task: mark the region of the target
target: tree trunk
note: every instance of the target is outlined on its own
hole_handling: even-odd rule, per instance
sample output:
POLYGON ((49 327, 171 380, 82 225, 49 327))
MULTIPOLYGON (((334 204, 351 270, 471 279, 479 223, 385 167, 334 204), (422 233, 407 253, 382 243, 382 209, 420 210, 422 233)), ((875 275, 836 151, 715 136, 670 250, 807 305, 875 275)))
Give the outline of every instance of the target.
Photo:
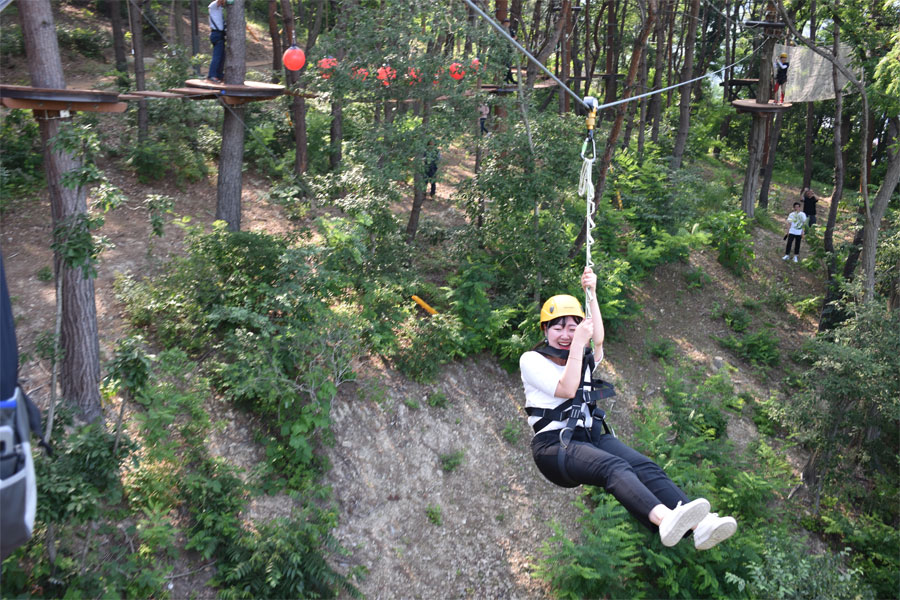
POLYGON ((339 170, 342 162, 342 148, 343 132, 342 109, 343 101, 338 95, 331 105, 331 120, 330 133, 329 164, 330 170, 334 172, 339 170))
MULTIPOLYGON (((648 0, 646 16, 640 32, 635 41, 629 68, 624 87, 624 98, 632 97, 634 81, 637 75, 640 60, 657 15, 657 0, 648 0)), ((625 104, 621 104, 616 107, 616 117, 610 132, 608 136, 604 153, 600 160, 598 171, 598 181, 595 187, 594 199, 595 211, 601 200, 605 189, 605 184, 612 158, 623 123, 625 112, 625 104)), ((584 221, 569 253, 569 257, 573 258, 582 249, 586 236, 586 221, 584 221)))
MULTIPOLYGON (((754 216, 756 195, 759 183, 765 139, 766 125, 771 115, 764 113, 759 113, 753 112, 748 152, 747 167, 741 202, 741 208, 751 220, 754 216)), ((775 41, 775 37, 767 37, 763 45, 759 79, 756 102, 760 104, 768 104, 771 93, 772 63, 775 41)))
MULTIPOLYGON (((806 105, 806 124, 805 147, 803 177, 802 187, 805 189, 811 187, 812 175, 812 160, 813 144, 815 132, 815 110, 814 103, 808 102, 806 105)), ((810 38, 815 41, 816 35, 816 0, 810 0, 809 19, 810 38)))
MULTIPOLYGON (((682 85, 680 89, 679 122, 670 168, 674 171, 680 169, 685 149, 690 126, 690 106, 692 85, 682 85)), ((700 0, 691 0, 691 7, 689 19, 687 39, 684 50, 684 58, 681 78, 681 82, 689 81, 693 76, 694 49, 696 41, 697 26, 699 15, 700 0)))
MULTIPOLYGON (((834 143, 834 189, 832 194, 827 222, 823 239, 823 245, 827 256, 826 267, 827 276, 825 297, 818 327, 820 332, 830 329, 842 320, 842 311, 834 304, 841 296, 840 285, 836 278, 837 270, 837 260, 834 247, 834 230, 839 203, 842 197, 844 182, 844 174, 842 124, 843 94, 837 84, 838 76, 837 68, 832 68, 835 92, 834 143)), ((839 49, 840 35, 839 25, 835 24, 833 32, 835 53, 839 49)), ((848 258, 845 268, 851 261, 855 264, 856 260, 851 249, 851 254, 848 258)), ((854 247, 857 257, 859 241, 855 241, 854 247)))
MULTIPOLYGON (((129 0, 131 7, 130 13, 131 19, 132 41, 134 52, 135 72, 136 90, 141 91, 146 90, 144 59, 144 50, 142 33, 144 17, 142 13, 146 0, 129 0)), ((148 138, 149 128, 149 121, 147 99, 140 99, 138 103, 138 144, 144 144, 148 138)))
MULTIPOLYGON (((191 41, 191 48, 192 56, 196 56, 200 51, 199 20, 199 13, 198 0, 190 0, 191 41)), ((200 74, 200 66, 195 66, 195 73, 200 74)))
POLYGON ((282 53, 281 36, 279 31, 277 19, 277 6, 278 0, 269 0, 268 7, 268 21, 270 36, 272 43, 272 81, 277 83, 280 79, 282 68, 282 53))
POLYGON ((765 212, 768 208, 769 191, 773 174, 776 152, 779 141, 783 118, 783 112, 779 112, 774 119, 774 123, 770 132, 768 147, 766 151, 766 158, 763 179, 759 194, 758 207, 765 212))
MULTIPOLYGON (((57 253, 55 257, 56 277, 61 278, 62 300, 62 320, 60 334, 60 346, 64 352, 61 362, 62 394, 65 399, 76 404, 83 420, 91 422, 102 416, 99 388, 100 379, 99 348, 93 279, 84 277, 81 268, 72 269, 63 264, 63 257, 57 253)), ((31 0, 18 4, 26 53, 32 86, 40 88, 65 89, 65 84, 50 0, 31 0)), ((51 214, 54 227, 63 220, 87 212, 86 191, 83 187, 74 188, 64 187, 61 182, 63 174, 81 167, 80 161, 71 155, 53 150, 52 142, 59 130, 61 120, 59 111, 37 111, 33 112, 38 122, 41 136, 46 177, 51 206, 51 214)))
MULTIPOLYGON (((660 17, 657 22, 655 30, 655 38, 654 75, 652 89, 661 89, 662 77, 664 62, 666 51, 664 44, 667 14, 671 0, 662 0, 660 17)), ((662 99, 661 94, 655 94, 650 97, 649 115, 648 118, 652 121, 651 130, 651 141, 655 143, 659 141, 659 135, 662 111, 662 99)))
MULTIPOLYGON (((230 231, 239 231, 241 226, 242 171, 244 150, 245 134, 244 124, 246 108, 242 105, 231 106, 223 103, 224 115, 217 187, 217 201, 216 218, 225 221, 230 231)), ((232 35, 226 40, 225 84, 243 85, 246 72, 245 57, 245 35, 232 35)), ((226 26, 228 31, 244 33, 245 27, 245 17, 242 3, 236 2, 228 7, 226 15, 226 26)))
MULTIPOLYGON (((562 9, 564 24, 563 32, 561 43, 560 80, 571 86, 568 80, 570 75, 571 43, 572 26, 571 9, 571 4, 570 0, 563 0, 562 9)), ((569 103, 570 97, 566 90, 559 86, 558 94, 559 102, 559 114, 567 114, 569 110, 569 103)))
POLYGON ((124 79, 123 83, 127 83, 128 77, 128 70, 125 37, 123 27, 121 11, 121 3, 116 0, 106 0, 107 7, 110 12, 110 16, 113 35, 113 45, 115 60, 116 70, 120 73, 119 77, 124 79))
POLYGON ((174 26, 174 33, 175 43, 179 46, 183 46, 184 34, 183 9, 183 0, 173 0, 172 7, 172 18, 174 26))
MULTIPOLYGON (((864 226, 862 256, 863 268, 865 276, 865 302, 871 302, 874 298, 876 253, 878 236, 881 222, 895 189, 900 181, 900 148, 896 148, 890 160, 881 185, 878 190, 870 209, 870 217, 866 219, 864 226)), ((900 120, 894 116, 890 121, 890 127, 894 130, 892 137, 896 138, 900 130, 900 120)), ((863 170, 867 167, 863 165, 863 170)))

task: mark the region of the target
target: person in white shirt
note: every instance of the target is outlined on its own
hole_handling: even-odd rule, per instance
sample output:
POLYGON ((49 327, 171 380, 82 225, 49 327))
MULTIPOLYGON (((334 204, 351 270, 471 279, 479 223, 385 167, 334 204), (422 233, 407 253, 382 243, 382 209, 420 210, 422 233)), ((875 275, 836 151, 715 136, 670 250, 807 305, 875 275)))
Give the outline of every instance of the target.
POLYGON ((597 277, 588 266, 582 274, 581 283, 589 298, 590 317, 586 318, 577 299, 568 295, 553 296, 543 304, 540 320, 545 342, 520 356, 520 369, 526 397, 526 411, 535 434, 532 441, 532 455, 538 469, 550 482, 563 487, 575 487, 583 484, 601 487, 611 494, 643 525, 659 533, 663 545, 671 547, 693 530, 695 548, 702 550, 711 548, 735 533, 737 524, 734 518, 710 513, 710 503, 702 497, 691 501, 653 461, 619 441, 605 426, 603 411, 582 402, 582 398, 594 396, 590 370, 594 357, 585 353, 592 340, 599 363, 603 358, 604 326, 595 293, 597 277))
POLYGON ((789 230, 786 236, 787 242, 785 249, 785 254, 782 259, 786 261, 790 258, 791 245, 794 244, 794 253, 793 262, 798 262, 798 257, 803 230, 807 220, 807 216, 801 209, 801 204, 798 202, 793 202, 793 211, 787 216, 787 222, 789 226, 789 230))
POLYGON ((227 0, 212 0, 208 7, 209 13, 210 41, 213 47, 212 58, 207 79, 212 82, 219 84, 223 83, 224 77, 225 44, 226 28, 224 9, 227 0))

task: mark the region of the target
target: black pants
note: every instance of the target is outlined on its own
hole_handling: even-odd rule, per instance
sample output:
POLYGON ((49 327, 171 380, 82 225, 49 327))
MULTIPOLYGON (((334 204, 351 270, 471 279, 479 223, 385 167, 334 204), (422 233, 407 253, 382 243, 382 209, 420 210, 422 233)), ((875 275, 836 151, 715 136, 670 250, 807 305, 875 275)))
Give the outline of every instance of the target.
POLYGON ((570 488, 559 470, 557 453, 566 451, 565 467, 569 478, 577 483, 598 486, 610 493, 642 524, 654 532, 659 528, 648 520, 650 512, 658 503, 674 509, 679 502, 688 503, 689 499, 683 491, 679 489, 658 465, 645 456, 627 446, 610 434, 604 434, 600 422, 595 420, 590 438, 584 428, 578 427, 567 449, 563 450, 559 438, 559 430, 536 434, 532 441, 533 458, 540 472, 549 480, 558 485, 570 488))
POLYGON ((799 254, 799 253, 802 234, 788 234, 787 242, 785 252, 786 256, 790 254, 790 249, 793 242, 795 246, 794 251, 795 256, 799 254))

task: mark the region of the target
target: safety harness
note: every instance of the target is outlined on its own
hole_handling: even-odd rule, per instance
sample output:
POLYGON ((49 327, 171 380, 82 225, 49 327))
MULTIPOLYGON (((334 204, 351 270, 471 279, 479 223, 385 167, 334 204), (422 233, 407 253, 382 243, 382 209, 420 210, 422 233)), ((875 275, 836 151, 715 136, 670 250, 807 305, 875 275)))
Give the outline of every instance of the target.
MULTIPOLYGON (((587 367, 574 397, 566 400, 553 409, 526 407, 526 413, 530 416, 536 416, 540 419, 532 426, 536 434, 553 422, 565 422, 565 426, 559 431, 561 450, 558 454, 558 466, 560 473, 569 485, 573 487, 579 485, 569 477, 565 464, 567 450, 580 420, 589 414, 592 418, 601 422, 605 433, 615 436, 614 432, 605 420, 605 411, 597 406, 597 401, 617 395, 612 384, 592 376, 595 366, 594 354, 588 346, 585 351, 583 364, 587 367)), ((546 344, 535 349, 536 352, 549 357, 568 358, 570 352, 551 347, 546 344)), ((585 428, 587 434, 590 440, 591 431, 585 428)))

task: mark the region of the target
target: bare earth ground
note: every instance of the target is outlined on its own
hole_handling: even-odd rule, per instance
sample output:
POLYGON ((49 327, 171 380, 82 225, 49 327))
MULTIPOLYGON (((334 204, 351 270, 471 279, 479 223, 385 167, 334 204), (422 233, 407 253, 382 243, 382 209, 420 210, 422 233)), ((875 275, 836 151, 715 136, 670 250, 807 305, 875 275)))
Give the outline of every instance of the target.
MULTIPOLYGON (((363 565, 369 572, 359 587, 369 598, 545 598, 550 590, 532 575, 537 555, 553 521, 566 513, 578 492, 555 487, 542 478, 531 461, 519 376, 504 372, 491 357, 481 356, 450 364, 431 385, 413 384, 373 357, 359 360, 360 381, 342 387, 333 407, 335 444, 326 450, 333 466, 327 477, 340 511, 336 536, 350 553, 337 561, 339 566, 363 565), (463 450, 464 462, 452 473, 442 470, 439 456, 463 450), (429 407, 425 398, 434 391, 444 391, 450 403, 446 408, 429 407), (434 524, 425 512, 440 506, 441 525, 434 524), (509 425, 518 436, 512 444, 500 433, 509 425)), ((758 298, 768 281, 785 277, 798 297, 821 292, 817 277, 796 265, 781 262, 782 236, 757 229, 755 271, 742 281, 732 277, 707 250, 691 257, 691 265, 676 264, 659 267, 637 293, 642 315, 610 338, 601 370, 616 383, 618 394, 608 410, 620 436, 628 443, 632 409, 657 393, 665 380, 661 366, 648 355, 647 344, 659 338, 672 339, 686 360, 710 370, 717 356, 738 368, 733 381, 760 399, 777 392, 780 372, 762 373, 732 357, 711 337, 728 335, 725 323, 710 316, 715 305, 729 298, 758 298), (689 291, 683 273, 692 266, 700 266, 713 280, 701 290, 689 291)), ((127 329, 112 287, 118 273, 153 277, 167 258, 182 251, 183 232, 170 224, 148 254, 149 224, 139 204, 147 193, 166 193, 176 199, 176 213, 208 226, 215 215, 215 177, 180 189, 170 183, 143 187, 129 172, 109 169, 108 174, 131 198, 126 207, 110 213, 101 232, 116 245, 103 254, 95 289, 103 359, 127 329)), ((34 357, 36 336, 53 328, 54 284, 39 281, 37 271, 51 265, 49 207, 45 191, 39 197, 14 203, 0 221, 0 241, 9 279, 20 349, 26 354, 21 373, 26 388, 45 406, 49 395, 48 365, 34 357)), ((224 423, 207 441, 211 451, 248 470, 264 456, 252 437, 252 418, 210 398, 211 418, 224 423)), ((450 201, 456 183, 471 175, 472 155, 461 149, 446 149, 442 160, 437 202, 426 201, 422 221, 457 225, 465 220, 450 201)), ((280 233, 292 226, 280 209, 259 199, 266 183, 248 174, 244 180, 244 229, 280 233)), ((783 356, 815 331, 813 321, 798 316, 765 314, 782 340, 783 356)), ((248 523, 291 513, 291 500, 278 496, 253 499, 244 514, 248 523)), ((173 580, 173 598, 215 596, 203 583, 213 574, 212 567, 173 580)), ((741 447, 758 434, 748 417, 734 417, 728 433, 741 447)), ((187 573, 203 565, 198 557, 186 553, 175 567, 175 574, 187 573)), ((104 126, 118 128, 115 115, 102 116, 104 126)), ((569 536, 576 535, 572 522, 562 521, 569 536)), ((266 53, 257 50, 256 61, 266 61, 266 53)), ((107 414, 118 411, 118 401, 107 414)))

